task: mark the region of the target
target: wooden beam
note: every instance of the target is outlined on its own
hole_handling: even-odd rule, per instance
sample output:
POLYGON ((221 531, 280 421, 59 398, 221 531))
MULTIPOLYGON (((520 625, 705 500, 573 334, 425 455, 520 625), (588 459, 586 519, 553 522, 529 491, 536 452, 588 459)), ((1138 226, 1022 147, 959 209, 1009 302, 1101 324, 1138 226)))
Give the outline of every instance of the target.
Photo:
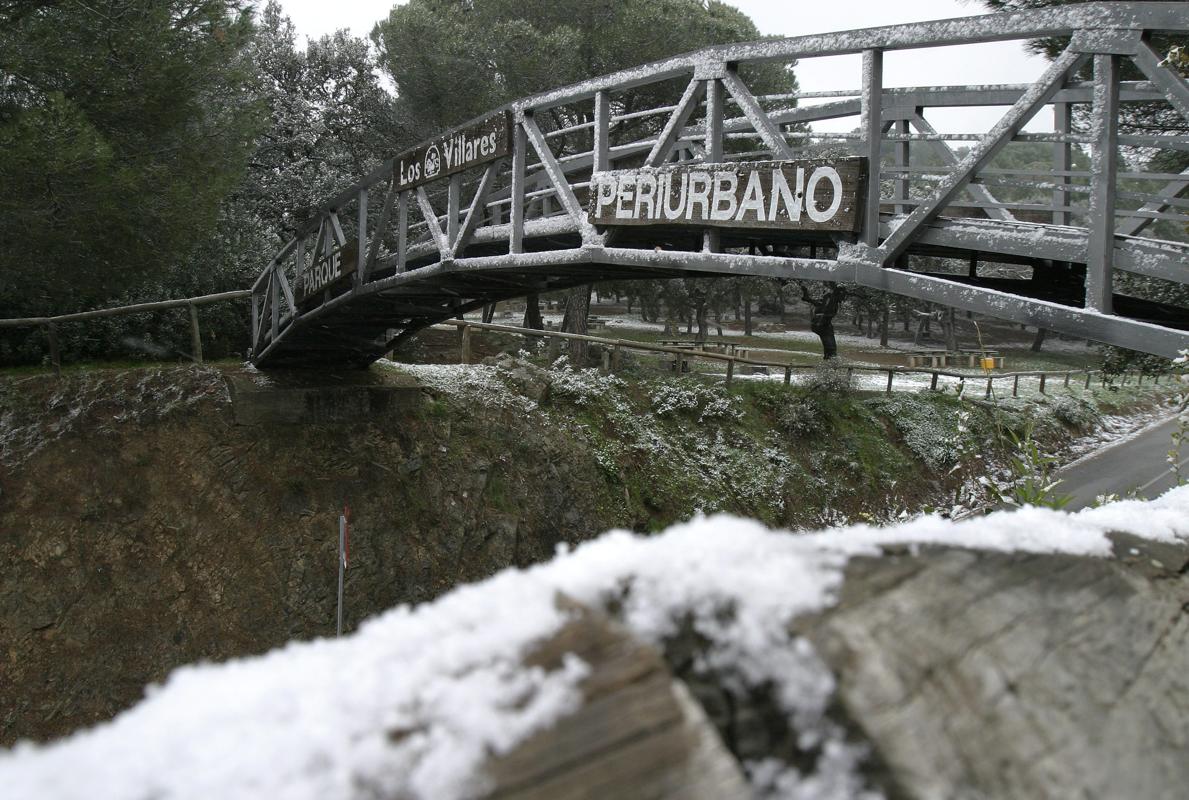
POLYGON ((610 169, 609 151, 609 122, 611 114, 609 92, 605 90, 596 91, 594 98, 594 120, 592 145, 593 165, 593 170, 597 172, 610 169))
POLYGON ((446 235, 443 231, 439 222, 435 211, 425 191, 424 186, 418 186, 415 190, 419 208, 426 223, 430 234, 439 252, 442 261, 450 261, 453 255, 446 235))
POLYGON ((772 151, 775 158, 782 159, 792 159, 794 154, 779 129, 768 117, 751 92, 738 76, 736 69, 729 66, 723 75, 722 83, 766 145, 772 151))
POLYGON ((527 141, 522 119, 513 129, 513 155, 511 175, 510 219, 509 234, 509 254, 519 254, 523 252, 524 224, 524 211, 527 141))
POLYGON ((649 167, 659 166, 667 160, 696 106, 704 89, 704 81, 693 79, 687 86, 675 109, 667 121, 665 126, 645 159, 644 166, 649 167))
POLYGON ((862 61, 862 104, 860 128, 864 138, 864 151, 868 164, 867 190, 861 235, 863 244, 873 248, 879 246, 880 217, 882 119, 883 67, 882 50, 870 49, 863 52, 862 61))
POLYGON ((460 258, 483 212, 486 200, 490 187, 494 180, 495 174, 500 165, 499 161, 488 164, 476 189, 474 197, 468 208, 465 219, 451 243, 452 258, 460 258))
POLYGON ((1095 90, 1091 116, 1092 133, 1094 141, 1091 163, 1091 188, 1088 221, 1089 233, 1085 287, 1085 303, 1087 308, 1108 314, 1112 313, 1115 209, 1118 162, 1119 66, 1120 56, 1108 54, 1095 54, 1094 59, 1095 90))
POLYGON ((950 173, 930 197, 915 208, 911 214, 889 235, 880 248, 882 265, 894 264, 928 222, 937 216, 970 181, 976 172, 984 167, 998 154, 1023 126, 1061 87, 1067 76, 1083 64, 1087 56, 1067 49, 1055 59, 1038 81, 1030 87, 992 129, 950 173))

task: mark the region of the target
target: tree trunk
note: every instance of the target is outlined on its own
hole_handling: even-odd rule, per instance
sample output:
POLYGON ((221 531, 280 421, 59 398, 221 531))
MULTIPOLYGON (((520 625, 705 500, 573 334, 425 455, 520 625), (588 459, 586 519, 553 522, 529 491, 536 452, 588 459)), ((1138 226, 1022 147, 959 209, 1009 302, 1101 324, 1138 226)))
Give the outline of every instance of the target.
MULTIPOLYGON (((566 293, 565 308, 562 328, 564 332, 586 334, 592 286, 588 284, 571 289, 566 293)), ((577 368, 582 368, 586 365, 588 346, 588 342, 577 340, 569 340, 569 355, 571 363, 577 368)))
POLYGON ((889 343, 889 332, 890 312, 889 308, 885 305, 882 311, 880 327, 880 346, 884 348, 888 347, 889 343))
POLYGON ((835 284, 831 284, 831 289, 825 297, 817 300, 813 299, 802 284, 802 298, 813 307, 810 319, 810 330, 821 339, 824 360, 829 360, 837 357, 837 346, 833 324, 833 320, 839 310, 845 296, 845 291, 835 284))
POLYGON ((744 330, 745 336, 751 337, 753 333, 752 311, 750 294, 744 298, 744 330))
POLYGON ((1032 352, 1041 352, 1047 333, 1047 329, 1042 328, 1038 328, 1036 335, 1030 348, 1032 352))
POLYGON ((824 360, 837 358, 837 347, 835 335, 832 323, 832 316, 819 315, 815 313, 811 325, 811 331, 819 336, 822 346, 824 360))
POLYGON ((951 307, 948 309, 943 326, 943 332, 945 337, 946 347, 947 351, 955 352, 958 348, 957 343, 955 319, 955 309, 951 307))
POLYGON ((708 334, 707 307, 704 304, 700 304, 695 309, 695 320, 697 327, 696 342, 703 343, 707 340, 708 334))
POLYGON ((534 292, 526 295, 526 307, 523 322, 523 327, 538 330, 542 330, 544 326, 540 309, 539 294, 534 292))

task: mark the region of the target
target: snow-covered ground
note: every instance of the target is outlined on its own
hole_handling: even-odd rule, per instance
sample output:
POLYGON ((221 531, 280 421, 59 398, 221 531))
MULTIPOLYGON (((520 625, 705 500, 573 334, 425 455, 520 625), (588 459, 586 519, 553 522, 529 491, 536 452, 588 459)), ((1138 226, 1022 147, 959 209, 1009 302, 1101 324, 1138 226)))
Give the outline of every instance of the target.
POLYGON ((660 643, 687 620, 708 643, 708 666, 745 685, 769 685, 805 742, 819 742, 832 757, 819 759, 819 773, 803 776, 790 765, 766 761, 752 779, 793 791, 814 781, 815 797, 853 797, 863 789, 856 765, 863 755, 823 713, 834 689, 833 677, 807 642, 790 633, 789 620, 833 604, 850 557, 878 554, 880 546, 936 544, 994 550, 1110 557, 1109 530, 1166 542, 1189 541, 1189 485, 1150 502, 1123 501, 1071 514, 1033 508, 955 523, 931 516, 884 529, 861 525, 801 535, 766 530, 755 522, 723 516, 697 519, 649 537, 616 530, 530 569, 505 571, 481 583, 459 588, 428 605, 396 608, 366 622, 356 634, 342 639, 295 643, 260 657, 180 668, 136 706, 111 721, 48 746, 21 744, 0 756, 0 781, 5 797, 69 800, 100 796, 114 799, 396 797, 448 800, 473 796, 483 787, 481 767, 487 755, 503 753, 576 708, 587 666, 574 657, 554 672, 522 666, 522 656, 564 626, 568 615, 554 602, 558 592, 613 615, 644 641, 660 643))

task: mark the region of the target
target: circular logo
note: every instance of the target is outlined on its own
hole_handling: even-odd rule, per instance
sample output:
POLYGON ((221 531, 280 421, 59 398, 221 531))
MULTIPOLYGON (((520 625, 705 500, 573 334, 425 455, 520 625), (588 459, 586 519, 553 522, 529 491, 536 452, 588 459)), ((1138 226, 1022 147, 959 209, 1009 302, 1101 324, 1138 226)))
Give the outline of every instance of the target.
POLYGON ((440 171, 441 161, 437 145, 431 145, 427 151, 424 160, 425 177, 428 178, 435 176, 440 171))

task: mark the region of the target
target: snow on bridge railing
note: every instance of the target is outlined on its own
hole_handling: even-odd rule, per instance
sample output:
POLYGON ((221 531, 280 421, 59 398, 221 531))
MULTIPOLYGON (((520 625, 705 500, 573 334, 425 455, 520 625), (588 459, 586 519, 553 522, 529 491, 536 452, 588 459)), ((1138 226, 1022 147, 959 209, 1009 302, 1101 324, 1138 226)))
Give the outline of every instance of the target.
MULTIPOLYGON (((1189 149, 1189 135, 1131 136, 1117 129, 1121 103, 1163 103, 1189 118, 1189 89, 1147 41, 1151 33, 1189 31, 1189 17, 1173 3, 1084 3, 1036 12, 992 15, 711 47, 528 97, 391 159, 320 207, 263 270, 251 291, 253 357, 265 354, 296 320, 418 278, 406 273, 434 265, 463 269, 481 256, 483 267, 514 266, 530 259, 525 250, 579 248, 590 258, 633 266, 640 260, 589 222, 585 207, 593 177, 610 169, 667 163, 794 158, 843 151, 868 158, 868 176, 856 246, 835 237, 836 261, 848 263, 852 280, 901 294, 1002 313, 1004 301, 892 269, 943 213, 1009 223, 1025 221, 1083 229, 1068 261, 1088 264, 1084 306, 1095 314, 1112 316, 1112 274, 1117 267, 1186 283, 1186 271, 1179 259, 1115 258, 1116 234, 1138 235, 1155 221, 1187 222, 1189 172, 1161 176, 1121 192, 1117 147, 1189 149), (1044 37, 1070 37, 1070 45, 1033 84, 884 88, 882 78, 883 52, 1044 37), (753 94, 745 80, 749 66, 837 55, 862 55, 858 90, 753 94), (1014 171, 991 167, 997 154, 1013 140, 1053 143, 1051 180, 1037 189, 1035 169, 1014 171), (927 119, 930 108, 1006 106, 1005 117, 987 133, 938 131, 927 119), (476 150, 461 170, 441 169, 429 155, 456 142, 476 150), (858 133, 815 132, 803 125, 849 117, 857 118, 858 133), (1052 134, 1020 133, 1023 125, 1047 106, 1054 114, 1052 134), (669 99, 652 108, 636 109, 626 102, 648 88, 669 99), (1091 144, 1095 155, 1088 169, 1074 169, 1075 145, 1091 144), (1074 107, 1090 106, 1089 130, 1076 129, 1074 107), (1146 80, 1123 81, 1121 61, 1133 63, 1146 80), (914 146, 927 149, 928 166, 913 164, 914 146), (1023 188, 1034 194, 1023 200, 996 197, 1023 188), (490 131, 498 133, 489 150, 478 151, 490 131), (883 146, 891 144, 892 164, 881 164, 883 146), (974 145, 963 154, 950 146, 964 140, 974 145), (797 107, 804 98, 832 101, 797 107)), ((966 248, 996 253, 1010 235, 986 229, 963 241, 966 248)), ((1157 328, 1132 334, 1138 347, 1160 338, 1159 349, 1176 352, 1184 338, 1157 328)), ((1038 307, 1028 313, 1054 326, 1082 312, 1038 307)), ((684 252, 657 263, 661 269, 683 262, 684 252)), ((829 271, 812 257, 804 265, 816 274, 829 271)), ((708 234, 700 251, 715 251, 717 239, 708 234)), ((458 309, 476 299, 459 296, 458 309)))

